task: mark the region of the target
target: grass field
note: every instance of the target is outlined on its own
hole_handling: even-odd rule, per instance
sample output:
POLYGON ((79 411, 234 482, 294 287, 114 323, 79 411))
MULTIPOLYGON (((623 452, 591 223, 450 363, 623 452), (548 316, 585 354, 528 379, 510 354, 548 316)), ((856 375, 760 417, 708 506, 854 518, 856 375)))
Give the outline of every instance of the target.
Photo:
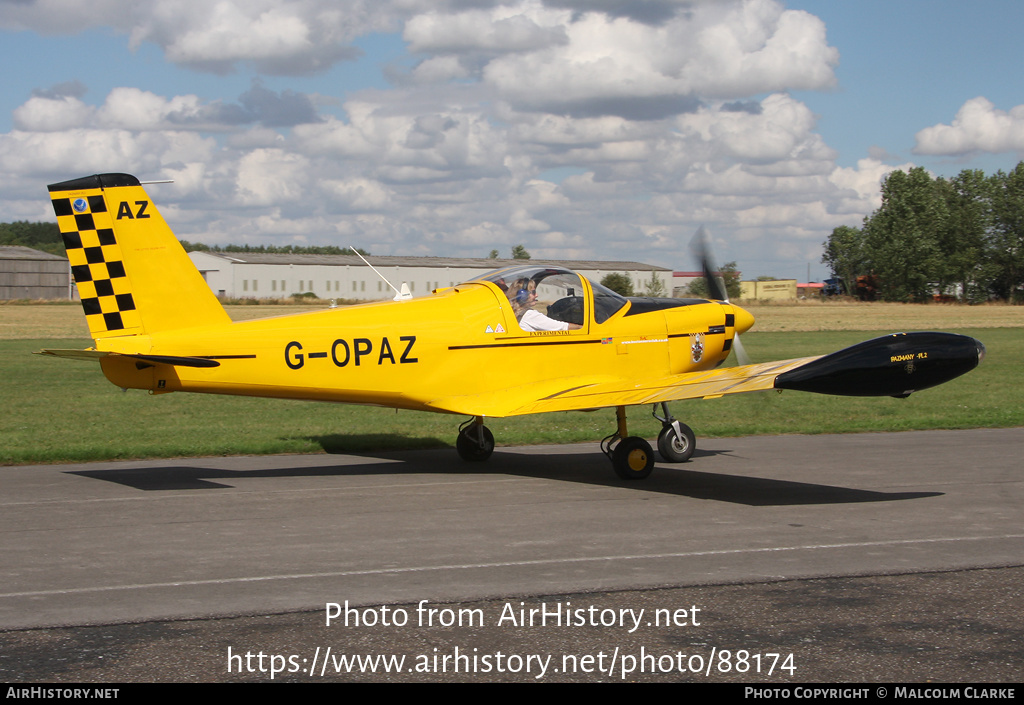
MULTIPOLYGON (((0 464, 59 462, 127 458, 309 452, 350 452, 451 446, 461 417, 365 407, 218 396, 174 394, 155 396, 139 391, 122 392, 104 379, 96 364, 32 356, 41 347, 89 347, 81 309, 76 305, 7 306, 0 306, 0 401, 5 411, 0 416, 0 464)), ((976 370, 944 386, 913 395, 908 399, 831 397, 793 392, 740 395, 709 401, 674 403, 672 412, 693 427, 699 437, 791 433, 816 433, 1011 426, 1024 426, 1022 371, 1024 367, 1024 307, 994 306, 971 307, 880 304, 750 305, 758 320, 757 331, 744 335, 744 345, 755 362, 830 352, 879 334, 901 330, 948 330, 973 335, 987 344, 987 360, 976 370)), ((614 413, 605 410, 487 420, 500 445, 595 441, 614 430, 614 413)), ((235 320, 315 309, 316 307, 231 306, 228 311, 235 320)), ((630 431, 653 439, 660 427, 645 408, 633 408, 630 417, 630 431)))
MULTIPOLYGON (((994 328, 1011 327, 1024 328, 1024 306, 993 305, 977 306, 943 305, 916 305, 880 303, 820 302, 815 301, 772 304, 743 303, 744 307, 754 315, 757 321, 754 332, 806 331, 867 331, 956 330, 966 328, 994 328)), ((88 338, 88 331, 80 305, 75 302, 58 304, 14 305, 0 303, 0 340, 62 338, 88 338)), ((231 305, 224 307, 234 321, 323 310, 327 305, 281 304, 255 306, 231 305)))

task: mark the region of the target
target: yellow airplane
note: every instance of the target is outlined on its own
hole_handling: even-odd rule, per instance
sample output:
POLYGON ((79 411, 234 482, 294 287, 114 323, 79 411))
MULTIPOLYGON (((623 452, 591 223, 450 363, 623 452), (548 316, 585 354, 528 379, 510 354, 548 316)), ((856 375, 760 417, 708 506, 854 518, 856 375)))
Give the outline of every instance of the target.
POLYGON ((739 335, 754 325, 753 315, 726 300, 703 260, 714 300, 626 298, 567 269, 526 264, 500 270, 427 296, 233 323, 135 177, 103 173, 48 186, 95 348, 84 350, 45 350, 40 353, 68 358, 97 360, 108 380, 123 388, 144 389, 156 394, 178 391, 352 403, 466 415, 457 437, 457 453, 468 462, 488 459, 495 442, 483 419, 534 413, 615 407, 617 429, 601 443, 617 474, 626 480, 648 477, 656 459, 648 441, 628 434, 625 407, 651 403, 662 410, 658 448, 665 461, 685 462, 696 448, 693 431, 670 415, 666 402, 772 389, 792 389, 840 395, 906 396, 971 371, 984 356, 984 346, 974 338, 944 333, 902 333, 875 339, 830 355, 732 367, 722 367, 739 335), (534 308, 538 300, 549 302, 546 316, 534 308))

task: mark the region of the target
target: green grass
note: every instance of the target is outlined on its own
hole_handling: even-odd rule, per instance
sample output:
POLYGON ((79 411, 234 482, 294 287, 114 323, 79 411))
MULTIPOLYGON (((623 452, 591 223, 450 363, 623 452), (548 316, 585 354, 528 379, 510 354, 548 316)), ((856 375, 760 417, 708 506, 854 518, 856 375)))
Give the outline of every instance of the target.
MULTIPOLYGON (((0 464, 215 455, 371 451, 452 446, 462 417, 367 407, 222 396, 175 394, 153 396, 137 390, 122 392, 104 379, 97 364, 30 355, 42 347, 87 347, 89 340, 4 340, 0 342, 0 401, 5 412, 0 416, 0 464)), ((699 438, 780 433, 830 433, 949 428, 1024 426, 1024 409, 1021 379, 1024 365, 1024 329, 964 330, 986 343, 988 354, 980 368, 950 383, 905 399, 832 397, 795 392, 737 395, 716 400, 673 403, 673 414, 693 427, 699 438)), ((557 413, 487 421, 500 445, 596 441, 614 430, 614 412, 610 411, 557 413)), ((809 333, 750 333, 743 342, 754 361, 790 358, 833 351, 873 336, 862 332, 817 332, 809 333)), ((660 427, 645 407, 630 408, 630 432, 654 439, 660 427)))

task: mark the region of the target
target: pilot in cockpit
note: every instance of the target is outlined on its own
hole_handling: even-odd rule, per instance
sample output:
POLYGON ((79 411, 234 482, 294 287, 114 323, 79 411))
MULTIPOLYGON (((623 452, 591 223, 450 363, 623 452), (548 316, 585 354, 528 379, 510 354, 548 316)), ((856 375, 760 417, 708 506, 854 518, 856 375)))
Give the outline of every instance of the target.
POLYGON ((528 278, 522 278, 513 283, 507 292, 513 311, 520 326, 525 332, 542 331, 559 331, 580 329, 581 325, 556 320, 532 309, 537 301, 536 282, 528 278))

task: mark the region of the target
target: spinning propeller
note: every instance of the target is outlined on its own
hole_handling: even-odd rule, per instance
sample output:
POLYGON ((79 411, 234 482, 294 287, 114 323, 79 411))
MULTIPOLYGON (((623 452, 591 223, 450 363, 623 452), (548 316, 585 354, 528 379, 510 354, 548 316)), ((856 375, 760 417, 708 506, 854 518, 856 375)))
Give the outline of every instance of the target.
MULTIPOLYGON (((710 299, 729 302, 728 294, 724 282, 718 275, 718 271, 711 254, 709 241, 705 228, 701 225, 691 242, 691 249, 695 257, 699 260, 710 299)), ((741 365, 750 365, 750 360, 741 343, 739 334, 737 332, 733 338, 733 348, 736 354, 737 362, 741 365)))

